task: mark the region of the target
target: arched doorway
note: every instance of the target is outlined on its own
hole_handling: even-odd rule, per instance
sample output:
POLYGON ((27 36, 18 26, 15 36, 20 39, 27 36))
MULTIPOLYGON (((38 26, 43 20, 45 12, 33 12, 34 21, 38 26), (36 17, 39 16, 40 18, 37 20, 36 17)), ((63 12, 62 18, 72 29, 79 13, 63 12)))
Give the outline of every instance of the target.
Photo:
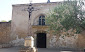
POLYGON ((37 48, 46 48, 46 33, 37 33, 37 37, 36 42, 37 40, 36 45, 37 43, 37 48))

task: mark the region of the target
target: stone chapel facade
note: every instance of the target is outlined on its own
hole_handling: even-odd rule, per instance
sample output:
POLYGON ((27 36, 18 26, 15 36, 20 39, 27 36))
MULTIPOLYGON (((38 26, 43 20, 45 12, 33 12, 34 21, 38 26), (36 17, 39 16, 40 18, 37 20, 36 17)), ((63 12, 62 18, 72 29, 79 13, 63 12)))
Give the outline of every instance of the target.
POLYGON ((50 47, 49 46, 48 40, 49 42, 48 38, 49 40, 49 35, 51 34, 47 33, 47 29, 48 27, 45 23, 45 17, 48 12, 55 7, 60 4, 62 4, 60 2, 56 3, 57 2, 53 3, 33 3, 32 7, 33 6, 35 9, 39 9, 37 10, 32 12, 32 14, 30 18, 30 21, 29 19, 29 15, 28 11, 24 11, 24 9, 27 9, 29 4, 23 4, 17 5, 13 5, 13 9, 12 13, 13 11, 12 18, 12 24, 11 22, 12 27, 11 25, 12 34, 11 34, 13 38, 11 39, 16 39, 17 35, 19 39, 20 38, 24 38, 29 35, 33 36, 35 39, 35 46, 40 47, 42 47, 42 44, 46 49, 46 47, 50 47), (41 45, 37 45, 40 43, 37 41, 45 41, 43 42, 42 43, 41 45), (43 39, 39 40, 40 38, 38 37, 42 37, 44 39, 42 40, 43 39))
MULTIPOLYGON (((64 3, 62 2, 52 2, 50 3, 33 3, 32 5, 35 9, 39 9, 34 11, 33 11, 31 15, 30 20, 29 19, 29 15, 28 11, 27 11, 23 9, 27 9, 29 5, 30 4, 22 4, 12 5, 13 9, 12 12, 12 16, 11 29, 11 33, 10 37, 11 35, 11 40, 14 45, 16 46, 20 45, 24 45, 24 38, 26 38, 26 37, 31 35, 32 36, 34 37, 34 43, 35 47, 42 48, 54 48, 61 47, 65 47, 69 48, 67 47, 72 48, 79 46, 77 45, 80 44, 77 40, 78 40, 78 36, 80 36, 75 34, 74 36, 70 37, 66 37, 62 35, 63 36, 59 37, 55 36, 52 34, 48 32, 47 31, 49 27, 50 26, 46 25, 45 21, 45 17, 49 11, 53 9, 58 6, 58 5, 64 3), (65 39, 61 38, 62 37, 66 38, 65 39)), ((83 47, 85 47, 85 46, 84 41, 85 42, 84 40, 82 44, 84 45, 83 47)), ((82 45, 78 45, 80 46, 82 46, 82 45)))

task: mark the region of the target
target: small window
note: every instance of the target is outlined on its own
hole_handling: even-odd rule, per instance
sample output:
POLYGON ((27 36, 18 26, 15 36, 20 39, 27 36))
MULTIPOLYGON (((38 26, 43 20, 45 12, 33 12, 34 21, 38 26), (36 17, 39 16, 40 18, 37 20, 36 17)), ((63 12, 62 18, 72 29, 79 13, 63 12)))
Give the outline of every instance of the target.
POLYGON ((45 15, 44 17, 43 15, 39 17, 39 25, 45 25, 45 15))

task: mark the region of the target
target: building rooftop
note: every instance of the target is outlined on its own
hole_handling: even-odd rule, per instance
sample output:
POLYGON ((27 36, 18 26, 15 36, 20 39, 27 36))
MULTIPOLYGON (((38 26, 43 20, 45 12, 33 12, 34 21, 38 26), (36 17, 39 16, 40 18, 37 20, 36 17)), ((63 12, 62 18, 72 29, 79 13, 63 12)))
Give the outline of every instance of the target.
MULTIPOLYGON (((64 2, 62 1, 58 2, 52 2, 46 3, 48 2, 44 3, 33 3, 31 4, 36 5, 39 4, 37 5, 41 4, 43 5, 44 4, 52 4, 59 3, 57 4, 62 3, 64 2)), ((31 3, 27 4, 14 4, 11 6, 27 6, 31 3)))

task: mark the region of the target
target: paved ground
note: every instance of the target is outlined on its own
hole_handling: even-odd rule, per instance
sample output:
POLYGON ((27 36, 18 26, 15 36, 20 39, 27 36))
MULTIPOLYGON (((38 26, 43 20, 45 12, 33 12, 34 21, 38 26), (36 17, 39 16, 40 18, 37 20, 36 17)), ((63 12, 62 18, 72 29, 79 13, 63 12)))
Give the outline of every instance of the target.
MULTIPOLYGON (((38 48, 38 52, 84 52, 82 51, 59 51, 55 49, 49 49, 45 48, 47 49, 43 48, 38 48)), ((4 48, 0 49, 0 52, 19 52, 19 47, 14 47, 10 48, 4 48)))
POLYGON ((82 51, 75 51, 77 50, 73 51, 75 50, 71 51, 73 50, 63 51, 65 50, 61 51, 57 49, 49 49, 45 48, 47 49, 43 48, 38 48, 38 52, 84 52, 82 51))

